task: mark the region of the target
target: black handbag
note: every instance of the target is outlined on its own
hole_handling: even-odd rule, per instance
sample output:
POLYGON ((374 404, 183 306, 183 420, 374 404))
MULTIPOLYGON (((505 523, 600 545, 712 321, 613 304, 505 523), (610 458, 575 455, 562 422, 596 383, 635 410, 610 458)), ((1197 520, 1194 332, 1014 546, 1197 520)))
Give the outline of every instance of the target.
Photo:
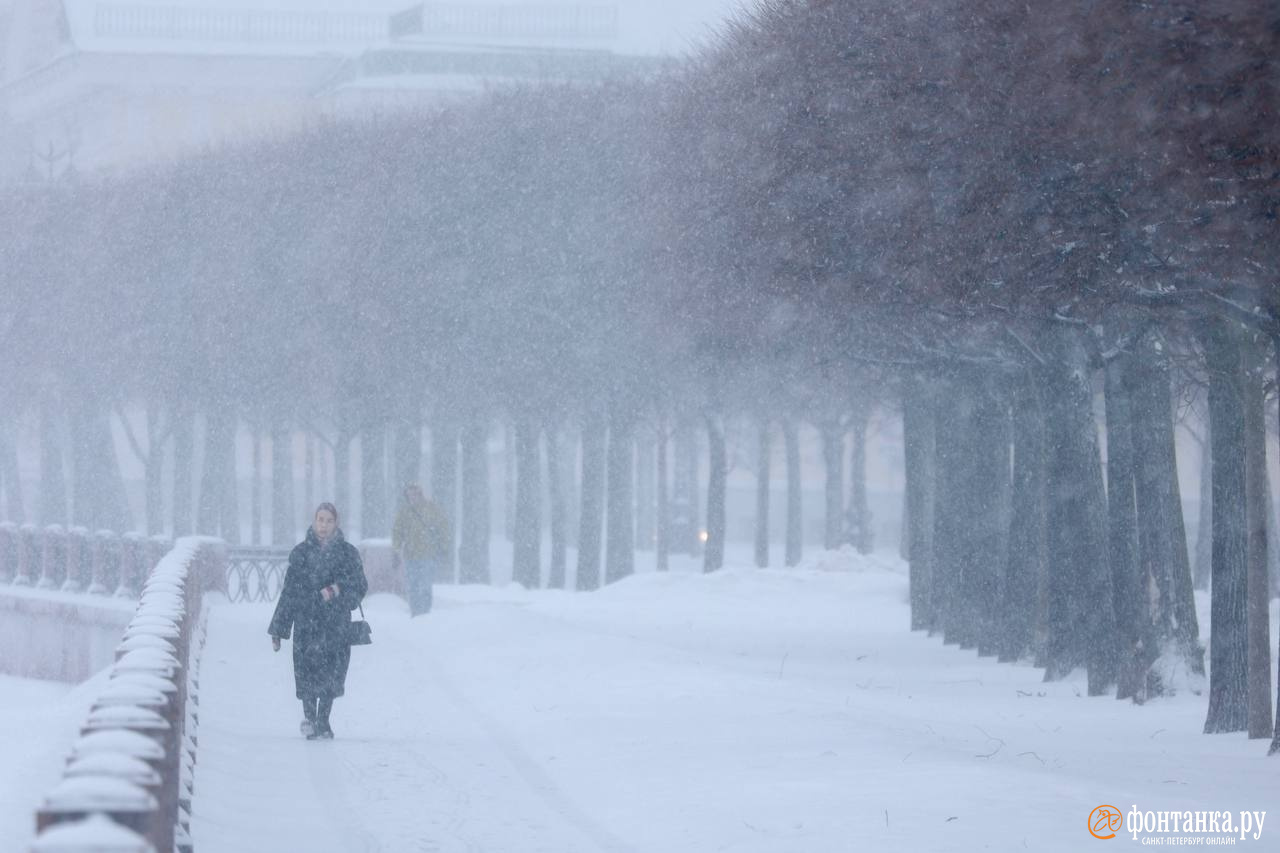
POLYGON ((364 621, 362 603, 360 606, 361 620, 354 620, 349 622, 347 626, 347 639, 350 645, 366 645, 371 644, 371 628, 367 621, 364 621))

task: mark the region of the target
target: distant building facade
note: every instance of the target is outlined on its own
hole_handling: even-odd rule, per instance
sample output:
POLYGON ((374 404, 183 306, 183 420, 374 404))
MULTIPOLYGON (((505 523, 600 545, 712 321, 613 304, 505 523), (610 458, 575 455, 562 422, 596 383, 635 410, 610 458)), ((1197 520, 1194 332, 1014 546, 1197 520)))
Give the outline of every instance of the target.
POLYGON ((0 0, 0 180, 49 180, 72 168, 78 172, 120 171, 179 156, 184 152, 299 127, 319 117, 426 109, 509 82, 525 80, 588 81, 651 71, 659 67, 657 58, 622 55, 614 49, 620 37, 618 6, 519 2, 389 3, 384 0, 330 0, 304 12, 271 0, 236 6, 236 0, 133 0, 127 3, 92 0, 0 0))

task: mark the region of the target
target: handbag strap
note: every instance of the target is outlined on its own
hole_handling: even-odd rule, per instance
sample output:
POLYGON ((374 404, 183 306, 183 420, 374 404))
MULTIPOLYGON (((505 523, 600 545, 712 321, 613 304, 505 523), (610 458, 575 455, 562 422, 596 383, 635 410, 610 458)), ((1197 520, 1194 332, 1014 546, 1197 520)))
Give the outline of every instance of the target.
POLYGON ((362 606, 362 602, 357 604, 360 610, 362 620, 364 620, 365 616, 364 615, 362 606))

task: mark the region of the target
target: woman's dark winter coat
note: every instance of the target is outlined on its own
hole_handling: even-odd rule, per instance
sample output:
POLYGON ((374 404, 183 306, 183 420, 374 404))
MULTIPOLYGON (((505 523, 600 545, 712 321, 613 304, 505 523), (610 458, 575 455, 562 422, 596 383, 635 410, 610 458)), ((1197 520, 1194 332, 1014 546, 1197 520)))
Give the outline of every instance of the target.
POLYGON ((322 544, 313 530, 309 529, 305 540, 292 550, 283 586, 269 630, 270 636, 288 639, 293 632, 293 654, 296 694, 300 699, 342 696, 350 658, 346 627, 365 594, 368 586, 359 553, 336 529, 328 543, 322 544), (339 595, 326 602, 321 593, 322 588, 334 584, 339 588, 339 595))

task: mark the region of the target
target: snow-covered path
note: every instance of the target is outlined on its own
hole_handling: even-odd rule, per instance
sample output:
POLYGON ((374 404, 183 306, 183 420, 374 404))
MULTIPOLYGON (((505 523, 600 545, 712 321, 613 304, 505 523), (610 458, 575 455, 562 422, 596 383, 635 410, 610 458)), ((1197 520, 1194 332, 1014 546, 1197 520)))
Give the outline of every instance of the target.
MULTIPOLYGON (((949 850, 1078 850, 1090 843, 1086 817, 1099 804, 1148 809, 1266 809, 1274 803, 1275 761, 1265 758, 1265 744, 1238 736, 1201 736, 1205 697, 1187 693, 1142 707, 1085 696, 1081 679, 1044 686, 1032 667, 1002 665, 905 630, 905 578, 892 562, 848 559, 829 570, 644 574, 593 595, 483 588, 438 587, 436 611, 411 621, 399 599, 374 595, 366 605, 375 645, 354 650, 347 695, 334 706, 332 743, 306 742, 298 735, 288 647, 273 655, 265 631, 270 607, 224 605, 213 610, 202 672, 200 741, 193 834, 201 853, 275 851, 834 851, 870 849, 949 850)), ((1248 844, 1264 850, 1280 836, 1279 824, 1248 844)))
POLYGON ((338 737, 330 743, 304 741, 296 729, 302 713, 293 693, 287 644, 278 656, 271 653, 264 628, 270 608, 226 606, 213 611, 209 649, 202 667, 202 698, 195 832, 204 850, 411 851, 474 851, 507 849, 514 838, 529 851, 629 850, 559 788, 513 734, 469 700, 441 660, 448 650, 424 620, 413 624, 395 599, 374 597, 366 611, 375 629, 375 646, 356 649, 346 697, 336 702, 332 721, 338 737), (264 830, 283 841, 279 846, 264 843, 264 830))

